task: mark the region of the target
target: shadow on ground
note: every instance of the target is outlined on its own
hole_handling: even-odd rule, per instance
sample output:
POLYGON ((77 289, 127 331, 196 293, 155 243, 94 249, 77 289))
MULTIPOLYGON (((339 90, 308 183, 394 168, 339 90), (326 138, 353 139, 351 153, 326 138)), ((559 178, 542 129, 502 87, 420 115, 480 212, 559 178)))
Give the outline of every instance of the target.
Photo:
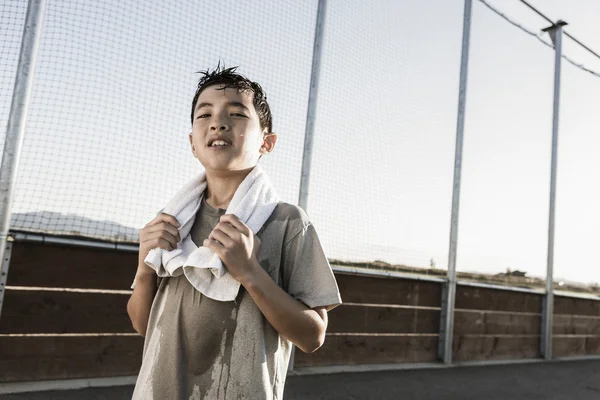
MULTIPOLYGON (((600 359, 587 361, 559 361, 548 363, 542 363, 426 369, 376 372, 345 373, 321 375, 289 376, 287 382, 285 392, 285 400, 384 400, 388 399, 443 400, 537 400, 600 400, 600 359)), ((90 388, 78 390, 26 393, 0 395, 0 400, 123 400, 131 398, 133 387, 90 388)))

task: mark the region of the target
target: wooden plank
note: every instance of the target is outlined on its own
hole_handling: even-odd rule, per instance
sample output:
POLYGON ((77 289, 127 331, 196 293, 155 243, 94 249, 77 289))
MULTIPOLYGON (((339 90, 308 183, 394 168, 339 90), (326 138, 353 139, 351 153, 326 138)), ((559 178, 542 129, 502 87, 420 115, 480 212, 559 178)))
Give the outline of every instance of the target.
POLYGON ((454 337, 453 352, 453 359, 458 362, 486 360, 521 359, 536 358, 540 357, 540 337, 500 336, 472 336, 460 335, 454 337))
POLYGON ((552 353, 553 357, 562 357, 582 355, 586 355, 586 341, 585 337, 569 337, 553 336, 552 341, 552 353))
POLYGON ((412 308, 376 307, 356 305, 348 305, 342 304, 329 314, 329 319, 328 332, 333 333, 439 333, 440 310, 416 309, 412 308))
POLYGON ((558 335, 571 334, 577 334, 592 335, 596 334, 600 335, 600 317, 555 314, 553 317, 553 334, 558 335))
POLYGON ((553 337, 553 357, 585 356, 588 355, 600 355, 600 335, 596 336, 581 336, 557 335, 553 337))
POLYGON ((455 335, 472 334, 539 334, 541 329, 541 315, 526 314, 520 313, 504 313, 485 311, 470 311, 458 309, 455 312, 454 331, 455 335))
POLYGON ((441 284, 436 282, 431 282, 405 279, 361 276, 336 273, 336 278, 343 301, 353 303, 385 304, 409 305, 435 307, 440 307, 441 301, 441 284))
POLYGON ((552 341, 553 353, 552 351, 553 357, 560 357, 582 355, 586 355, 585 337, 565 337, 555 336, 552 341))
POLYGON ((137 267, 137 253, 106 249, 88 248, 64 245, 53 245, 34 243, 14 242, 13 247, 7 285, 21 286, 80 288, 111 289, 129 289, 135 275, 137 267))
POLYGON ((5 295, 4 304, 0 321, 0 333, 133 333, 134 331, 127 313, 126 306, 130 295, 124 294, 82 293, 46 291, 13 290, 7 289, 5 295))
POLYGON ((320 349, 313 353, 309 354, 297 350, 295 354, 295 368, 319 366, 348 365, 421 362, 431 362, 437 360, 437 352, 438 336, 327 336, 325 343, 320 349))
POLYGON ((586 355, 600 355, 600 336, 595 336, 591 337, 591 336, 586 338, 585 348, 586 352, 586 355))
POLYGON ((572 298, 560 296, 554 296, 554 313, 556 314, 579 315, 600 316, 600 301, 577 298, 572 298))
POLYGON ((0 382, 8 382, 103 377, 137 375, 141 362, 143 343, 143 338, 138 336, 107 336, 85 337, 12 337, 0 336, 0 382))
POLYGON ((495 289, 458 285, 457 288, 455 307, 462 309, 468 309, 489 310, 522 312, 541 313, 543 296, 538 294, 495 289))

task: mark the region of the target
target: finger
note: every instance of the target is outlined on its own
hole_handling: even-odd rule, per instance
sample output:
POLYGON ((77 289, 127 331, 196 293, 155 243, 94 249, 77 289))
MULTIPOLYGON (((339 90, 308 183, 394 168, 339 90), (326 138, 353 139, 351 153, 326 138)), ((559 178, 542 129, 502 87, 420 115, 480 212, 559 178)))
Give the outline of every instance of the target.
POLYGON ((203 242, 203 246, 207 247, 208 248, 214 252, 221 258, 222 253, 225 248, 223 245, 216 241, 211 239, 205 239, 203 242))
POLYGON ((155 225, 145 228, 146 233, 151 233, 165 231, 170 233, 171 235, 179 240, 180 238, 179 230, 176 227, 169 223, 165 222, 162 222, 155 225))
POLYGON ((181 225, 177 219, 173 216, 165 213, 161 213, 159 216, 163 222, 167 222, 174 226, 178 228, 182 226, 181 225))
POLYGON ((173 248, 177 247, 178 239, 169 233, 170 232, 164 231, 157 231, 149 234, 142 239, 143 243, 159 240, 164 240, 170 244, 173 248))
POLYGON ((220 230, 234 240, 237 241, 240 239, 241 232, 228 222, 219 222, 215 227, 214 229, 218 229, 220 230))
POLYGON ((164 222, 168 223, 178 228, 180 227, 180 224, 174 216, 165 213, 161 213, 152 220, 145 226, 150 226, 155 225, 159 223, 164 222))
POLYGON ((249 236, 250 232, 251 232, 248 226, 239 219, 236 215, 232 214, 224 214, 220 219, 221 222, 227 222, 229 223, 239 231, 243 233, 244 235, 249 236))
POLYGON ((165 228, 158 229, 152 230, 150 228, 141 236, 142 240, 153 239, 151 238, 162 237, 168 240, 173 240, 176 244, 180 239, 179 232, 171 226, 169 229, 165 228))
POLYGON ((166 240, 161 238, 155 238, 155 239, 144 242, 141 247, 145 248, 148 252, 149 250, 158 248, 170 251, 174 250, 176 248, 173 244, 166 240))
POLYGON ((146 246, 151 249, 158 248, 160 248, 166 250, 171 251, 176 247, 172 245, 172 243, 162 238, 158 237, 144 242, 143 245, 146 246))
POLYGON ((230 247, 235 244, 234 240, 222 231, 219 229, 214 228, 209 237, 209 239, 218 241, 220 243, 225 247, 230 247))
POLYGON ((175 236, 179 236, 179 229, 168 222, 159 222, 158 224, 149 226, 143 229, 149 233, 155 232, 166 231, 170 233, 171 235, 175 236))
POLYGON ((142 237, 143 241, 146 241, 151 240, 157 238, 162 238, 167 240, 176 242, 176 237, 174 236, 169 232, 165 230, 158 230, 153 232, 148 232, 142 237))

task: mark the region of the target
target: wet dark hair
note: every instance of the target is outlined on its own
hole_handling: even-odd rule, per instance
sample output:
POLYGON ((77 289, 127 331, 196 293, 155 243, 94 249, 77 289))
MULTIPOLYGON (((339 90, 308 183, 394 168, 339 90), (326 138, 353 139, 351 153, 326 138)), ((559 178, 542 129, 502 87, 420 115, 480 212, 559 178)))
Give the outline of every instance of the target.
POLYGON ((236 73, 237 67, 226 68, 219 65, 213 70, 198 71, 202 75, 199 80, 192 104, 191 117, 192 126, 194 121, 194 111, 198 99, 203 90, 212 85, 222 85, 221 91, 228 88, 233 88, 237 89, 241 92, 251 92, 253 96, 253 103, 259 118, 261 131, 267 128, 268 132, 272 132, 272 116, 270 108, 267 102, 267 97, 261 86, 257 83, 250 80, 244 76, 236 73))

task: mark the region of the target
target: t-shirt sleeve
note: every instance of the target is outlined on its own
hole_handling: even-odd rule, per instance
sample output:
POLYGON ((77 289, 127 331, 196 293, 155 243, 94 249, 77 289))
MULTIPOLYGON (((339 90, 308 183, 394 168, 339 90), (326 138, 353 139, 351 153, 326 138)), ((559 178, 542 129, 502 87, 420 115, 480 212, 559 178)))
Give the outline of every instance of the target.
POLYGON ((283 255, 283 277, 284 289, 293 297, 302 302, 311 308, 324 307, 330 310, 341 304, 342 301, 334 274, 326 257, 316 232, 312 224, 307 221, 299 232, 285 243, 283 255))

